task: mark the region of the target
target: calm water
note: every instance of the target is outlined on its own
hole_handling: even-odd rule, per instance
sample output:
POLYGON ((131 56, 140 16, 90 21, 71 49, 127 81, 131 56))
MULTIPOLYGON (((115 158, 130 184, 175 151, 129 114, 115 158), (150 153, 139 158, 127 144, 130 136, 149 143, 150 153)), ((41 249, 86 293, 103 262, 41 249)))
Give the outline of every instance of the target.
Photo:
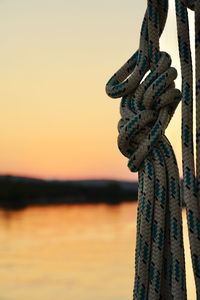
MULTIPOLYGON (((18 212, 6 213, 0 210, 0 300, 56 300, 131 300, 133 284, 136 211, 136 204, 124 204, 116 206, 99 205, 32 207, 18 212)), ((189 255, 186 251, 188 280, 188 299, 194 300, 195 296, 189 255)), ((187 236, 186 226, 184 221, 184 231, 187 236)), ((188 250, 188 243, 187 238, 185 242, 188 250)))

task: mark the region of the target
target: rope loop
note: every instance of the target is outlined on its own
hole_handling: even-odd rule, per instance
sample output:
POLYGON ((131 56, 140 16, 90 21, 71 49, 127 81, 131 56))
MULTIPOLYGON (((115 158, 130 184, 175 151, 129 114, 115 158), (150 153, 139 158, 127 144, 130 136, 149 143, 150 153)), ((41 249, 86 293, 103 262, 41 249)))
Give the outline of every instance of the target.
POLYGON ((106 85, 106 92, 110 97, 114 98, 118 98, 126 95, 134 91, 142 79, 145 74, 149 69, 149 64, 147 58, 143 53, 142 51, 136 51, 130 58, 111 78, 106 85))

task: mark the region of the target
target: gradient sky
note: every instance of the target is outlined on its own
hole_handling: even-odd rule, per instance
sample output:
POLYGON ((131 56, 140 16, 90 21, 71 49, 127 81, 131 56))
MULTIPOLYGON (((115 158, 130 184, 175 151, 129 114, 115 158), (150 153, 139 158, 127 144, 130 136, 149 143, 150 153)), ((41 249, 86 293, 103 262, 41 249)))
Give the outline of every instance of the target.
MULTIPOLYGON (((99 1, 86 0, 82 1, 50 0, 0 0, 0 38, 1 42, 0 71, 0 93, 1 105, 0 114, 1 146, 0 157, 1 173, 52 178, 105 178, 132 179, 136 178, 136 174, 131 174, 127 167, 127 160, 119 151, 117 147, 117 123, 119 119, 119 99, 111 100, 105 93, 105 84, 110 77, 138 48, 140 28, 146 5, 146 0, 136 1, 103 0, 99 1)), ((176 31, 174 7, 169 10, 168 22, 161 43, 161 49, 169 52, 173 59, 173 65, 179 69, 179 63, 177 51, 176 31)), ((167 131, 167 135, 173 144, 181 170, 180 123, 180 105, 167 131)), ((176 82, 180 87, 180 78, 176 82)))

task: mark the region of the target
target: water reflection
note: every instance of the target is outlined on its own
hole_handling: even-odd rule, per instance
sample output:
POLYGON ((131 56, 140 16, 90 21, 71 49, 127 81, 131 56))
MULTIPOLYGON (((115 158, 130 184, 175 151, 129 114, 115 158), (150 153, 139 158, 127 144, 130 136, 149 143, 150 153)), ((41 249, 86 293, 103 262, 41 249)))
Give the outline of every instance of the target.
MULTIPOLYGON (((134 266, 135 231, 136 213, 136 204, 127 203, 115 206, 99 205, 31 207, 21 211, 11 212, 0 212, 0 300, 42 299, 47 300, 63 299, 90 300, 113 300, 132 299, 132 293, 134 266)), ((190 299, 195 299, 194 294, 193 283, 190 283, 190 299)), ((191 266, 187 258, 187 270, 191 279, 191 266)))

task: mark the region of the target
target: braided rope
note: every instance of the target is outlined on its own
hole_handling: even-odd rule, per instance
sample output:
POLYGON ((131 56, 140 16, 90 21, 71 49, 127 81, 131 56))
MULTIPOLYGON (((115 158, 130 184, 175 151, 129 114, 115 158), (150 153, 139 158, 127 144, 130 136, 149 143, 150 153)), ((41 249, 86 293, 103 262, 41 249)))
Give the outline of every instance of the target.
POLYGON ((122 97, 120 105, 121 118, 118 124, 118 146, 123 155, 127 157, 130 171, 139 173, 136 250, 135 255, 135 277, 133 295, 133 299, 187 299, 182 224, 182 201, 180 193, 180 187, 179 174, 176 159, 171 145, 165 134, 165 130, 169 123, 179 102, 182 97, 182 142, 183 164, 183 197, 186 207, 191 252, 197 295, 197 299, 200 299, 200 212, 199 208, 200 202, 200 155, 200 0, 175 0, 176 6, 177 26, 182 77, 182 94, 175 86, 174 80, 177 76, 177 72, 171 65, 171 58, 166 52, 160 51, 159 40, 165 25, 168 11, 168 0, 148 0, 147 8, 142 25, 139 49, 131 57, 111 78, 106 85, 106 93, 113 98, 122 97), (192 64, 189 37, 189 31, 187 7, 195 11, 196 87, 196 177, 195 174, 193 148, 193 97, 192 64))

